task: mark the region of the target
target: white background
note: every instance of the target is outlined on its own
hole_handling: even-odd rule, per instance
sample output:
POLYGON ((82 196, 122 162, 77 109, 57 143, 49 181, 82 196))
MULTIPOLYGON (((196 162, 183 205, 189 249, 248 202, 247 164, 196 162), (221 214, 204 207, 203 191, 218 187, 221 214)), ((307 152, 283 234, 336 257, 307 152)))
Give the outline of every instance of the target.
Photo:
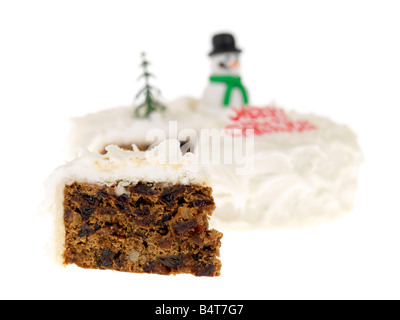
POLYGON ((400 230, 399 146, 400 120, 400 3, 396 1, 161 1, 0 1, 0 10, 1 201, 0 238, 0 298, 47 299, 344 299, 400 298, 400 230), (42 183, 56 166, 63 163, 62 151, 69 127, 68 118, 115 106, 130 104, 140 84, 135 81, 139 74, 140 52, 145 50, 152 63, 152 70, 157 76, 156 83, 167 100, 183 95, 199 96, 207 82, 209 71, 208 53, 211 49, 211 35, 220 31, 230 31, 235 34, 238 46, 244 49, 242 57, 242 75, 254 104, 265 104, 273 101, 286 108, 328 116, 339 122, 348 124, 358 135, 365 158, 360 174, 358 195, 354 213, 335 222, 301 229, 238 233, 225 232, 222 246, 222 275, 217 278, 197 278, 189 275, 163 276, 56 267, 46 259, 43 250, 48 221, 36 215, 43 194, 42 183))

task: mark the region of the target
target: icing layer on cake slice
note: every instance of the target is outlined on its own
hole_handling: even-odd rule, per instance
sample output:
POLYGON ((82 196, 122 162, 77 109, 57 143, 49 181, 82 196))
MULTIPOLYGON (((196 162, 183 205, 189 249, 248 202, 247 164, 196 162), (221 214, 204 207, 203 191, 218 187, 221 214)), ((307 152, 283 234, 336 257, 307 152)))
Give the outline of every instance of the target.
POLYGON ((197 164, 192 154, 181 154, 179 141, 173 140, 166 140, 150 151, 142 152, 133 147, 134 151, 127 151, 114 146, 109 146, 105 155, 87 151, 83 151, 80 157, 56 169, 46 183, 47 197, 47 209, 51 211, 55 219, 56 232, 54 242, 56 259, 63 264, 75 264, 84 268, 107 269, 130 272, 166 274, 188 273, 198 276, 215 276, 220 274, 221 263, 218 258, 222 233, 208 227, 208 221, 215 208, 212 192, 206 170, 197 164))

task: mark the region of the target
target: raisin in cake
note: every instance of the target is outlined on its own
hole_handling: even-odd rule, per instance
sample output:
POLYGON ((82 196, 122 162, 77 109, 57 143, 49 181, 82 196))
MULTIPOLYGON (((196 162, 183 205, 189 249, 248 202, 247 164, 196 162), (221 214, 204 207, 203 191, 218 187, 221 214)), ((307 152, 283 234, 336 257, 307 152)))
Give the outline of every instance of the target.
POLYGON ((104 155, 82 149, 81 156, 56 169, 46 183, 48 209, 54 214, 56 228, 55 239, 55 255, 62 264, 75 264, 83 268, 108 269, 121 271, 142 273, 171 274, 186 273, 198 276, 216 276, 220 274, 221 263, 218 258, 222 233, 210 228, 208 221, 215 208, 212 192, 205 169, 196 163, 191 153, 182 154, 178 140, 166 140, 150 151, 140 152, 135 146, 134 151, 124 150, 114 145, 108 146, 104 155))

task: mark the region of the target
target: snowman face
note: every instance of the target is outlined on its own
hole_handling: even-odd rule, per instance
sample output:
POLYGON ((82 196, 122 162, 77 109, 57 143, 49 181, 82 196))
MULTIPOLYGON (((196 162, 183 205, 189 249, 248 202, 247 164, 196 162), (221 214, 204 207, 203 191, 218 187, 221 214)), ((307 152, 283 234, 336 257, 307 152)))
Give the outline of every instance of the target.
POLYGON ((226 53, 218 54, 211 56, 211 68, 212 74, 222 75, 226 74, 231 75, 239 75, 239 55, 240 54, 231 52, 232 53, 226 53))

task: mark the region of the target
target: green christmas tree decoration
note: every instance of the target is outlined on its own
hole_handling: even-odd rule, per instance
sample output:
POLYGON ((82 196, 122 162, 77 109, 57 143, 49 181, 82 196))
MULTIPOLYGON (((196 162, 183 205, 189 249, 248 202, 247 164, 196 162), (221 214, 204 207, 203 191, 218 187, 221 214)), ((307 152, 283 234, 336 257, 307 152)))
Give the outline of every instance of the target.
POLYGON ((146 54, 144 52, 141 54, 142 60, 141 67, 143 71, 141 75, 139 76, 138 80, 143 78, 145 83, 143 87, 139 91, 134 99, 144 98, 144 101, 138 105, 135 109, 135 116, 139 118, 147 118, 154 112, 164 112, 167 108, 154 97, 156 96, 160 96, 161 93, 160 90, 150 85, 150 78, 153 77, 154 79, 154 75, 149 72, 148 69, 149 63, 146 58, 146 54))

